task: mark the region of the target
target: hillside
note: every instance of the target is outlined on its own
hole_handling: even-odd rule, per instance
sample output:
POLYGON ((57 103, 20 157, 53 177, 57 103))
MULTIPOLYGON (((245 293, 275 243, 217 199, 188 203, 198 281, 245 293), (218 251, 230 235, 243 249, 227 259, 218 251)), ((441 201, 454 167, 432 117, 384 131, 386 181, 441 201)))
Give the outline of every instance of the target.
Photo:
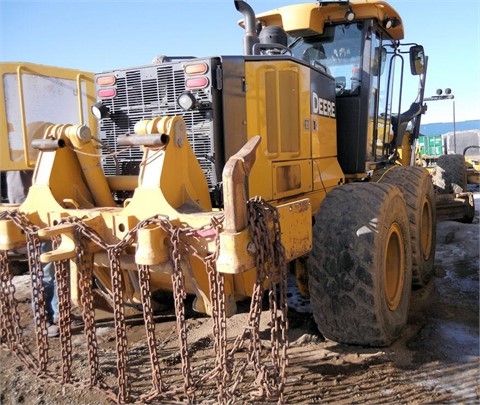
MULTIPOLYGON (((431 135, 440 135, 445 134, 449 132, 453 132, 453 122, 447 122, 445 123, 437 123, 427 124, 421 125, 420 130, 420 134, 428 136, 431 135)), ((480 130, 480 120, 468 120, 470 121, 456 122, 455 125, 455 130, 456 132, 472 130, 480 130)))

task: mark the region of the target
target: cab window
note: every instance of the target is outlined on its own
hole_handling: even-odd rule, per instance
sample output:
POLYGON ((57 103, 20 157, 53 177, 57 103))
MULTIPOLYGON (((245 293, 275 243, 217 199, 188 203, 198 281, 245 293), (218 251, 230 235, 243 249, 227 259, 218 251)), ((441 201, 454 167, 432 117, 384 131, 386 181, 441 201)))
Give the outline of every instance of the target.
POLYGON ((359 93, 361 83, 360 79, 362 62, 362 35, 363 23, 356 24, 343 24, 326 26, 323 34, 302 38, 290 38, 290 48, 293 56, 308 63, 312 66, 329 74, 335 78, 336 83, 337 95, 347 95, 359 93))

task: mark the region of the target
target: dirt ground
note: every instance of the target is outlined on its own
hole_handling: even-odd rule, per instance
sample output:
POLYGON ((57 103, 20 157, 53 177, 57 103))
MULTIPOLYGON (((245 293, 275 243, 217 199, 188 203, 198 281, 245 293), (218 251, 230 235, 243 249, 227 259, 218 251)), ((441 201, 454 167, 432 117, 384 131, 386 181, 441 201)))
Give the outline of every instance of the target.
MULTIPOLYGON (((341 345, 324 339, 318 332, 310 314, 289 309, 289 339, 287 377, 284 402, 288 404, 312 403, 361 404, 480 404, 479 331, 479 222, 480 193, 476 192, 476 216, 473 225, 447 221, 439 223, 437 228, 436 277, 428 288, 413 292, 409 320, 402 336, 389 348, 375 348, 341 345)), ((110 404, 110 400, 101 391, 75 386, 62 387, 36 378, 8 351, 0 350, 0 404, 110 404)), ((129 374, 133 392, 148 392, 150 381, 148 351, 145 342, 142 314, 128 311, 128 351, 132 369, 129 374)), ((156 315, 156 334, 164 381, 168 384, 182 384, 174 317, 171 308, 156 315)), ((210 318, 189 313, 188 329, 192 363, 199 373, 212 361, 212 343, 210 318)), ((110 314, 106 313, 97 323, 98 348, 102 372, 109 386, 116 387, 115 332, 110 314)), ((30 306, 29 279, 28 275, 18 275, 15 280, 25 339, 31 342, 33 335, 30 306)), ((73 374, 77 380, 86 380, 88 375, 85 340, 81 328, 75 328, 73 339, 73 374)), ((247 305, 228 321, 229 342, 243 329, 247 321, 247 305)), ((260 403, 253 396, 253 377, 247 373, 242 383, 238 403, 260 403)), ((217 395, 215 385, 208 381, 194 401, 200 403, 214 403, 217 395)), ((51 370, 61 376, 61 370, 58 339, 50 339, 51 370)), ((260 326, 265 346, 269 344, 268 324, 262 319, 260 326)), ((159 399, 152 403, 167 403, 159 399)))

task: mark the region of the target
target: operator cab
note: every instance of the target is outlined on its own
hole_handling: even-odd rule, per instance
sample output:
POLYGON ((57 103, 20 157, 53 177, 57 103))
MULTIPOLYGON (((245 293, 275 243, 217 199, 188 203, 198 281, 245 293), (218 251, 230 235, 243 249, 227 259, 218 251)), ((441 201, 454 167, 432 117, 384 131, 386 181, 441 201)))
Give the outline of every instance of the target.
POLYGON ((426 63, 423 47, 415 44, 400 44, 403 37, 403 23, 397 12, 385 2, 364 0, 353 3, 346 1, 321 1, 316 4, 301 4, 284 7, 257 15, 257 25, 264 30, 273 25, 282 27, 288 35, 288 54, 335 79, 338 159, 345 174, 351 177, 363 177, 369 170, 399 160, 397 149, 402 146, 407 125, 411 125, 410 146, 418 136, 420 122, 419 118, 423 111, 423 97, 426 63), (409 70, 412 75, 421 75, 417 98, 411 101, 405 112, 401 111, 404 77, 409 70), (410 61, 403 56, 410 54, 410 61))
MULTIPOLYGON (((389 36, 387 31, 374 19, 325 25, 323 33, 306 37, 289 36, 289 48, 293 56, 308 63, 313 67, 334 76, 337 98, 337 124, 339 161, 345 174, 355 175, 367 172, 369 168, 387 163, 398 158, 397 148, 401 146, 407 126, 415 117, 422 113, 422 104, 417 99, 404 114, 399 109, 402 99, 405 64, 400 43, 389 36)), ((417 47, 414 57, 417 63, 423 64, 423 50, 417 47)), ((412 73, 423 72, 421 67, 412 73)))

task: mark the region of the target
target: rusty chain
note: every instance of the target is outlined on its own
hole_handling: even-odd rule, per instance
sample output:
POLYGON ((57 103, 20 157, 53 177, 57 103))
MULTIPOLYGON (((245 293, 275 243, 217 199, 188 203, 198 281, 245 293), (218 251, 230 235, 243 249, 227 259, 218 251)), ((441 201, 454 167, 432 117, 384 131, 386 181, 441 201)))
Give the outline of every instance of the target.
POLYGON ((277 392, 273 393, 283 402, 283 395, 286 379, 286 368, 288 364, 288 357, 287 353, 289 341, 287 333, 288 329, 287 280, 288 279, 286 260, 285 249, 281 241, 280 217, 277 210, 267 204, 267 208, 271 212, 274 231, 273 230, 274 240, 273 246, 274 254, 274 264, 279 272, 273 273, 278 278, 269 292, 271 315, 272 322, 274 326, 271 330, 272 361, 275 368, 274 375, 276 379, 275 384, 277 392))
POLYGON ((58 321, 62 360, 62 380, 64 384, 71 382, 72 350, 71 310, 70 291, 70 278, 66 260, 55 262, 55 273, 59 312, 59 317, 58 321))
POLYGON ((180 341, 180 352, 182 363, 182 374, 184 378, 184 392, 190 402, 193 402, 193 383, 191 374, 190 357, 188 350, 187 329, 185 313, 184 301, 186 297, 186 293, 183 281, 183 275, 181 271, 180 256, 180 247, 179 228, 175 228, 171 234, 170 240, 172 244, 172 256, 174 265, 172 277, 172 282, 175 306, 177 329, 180 341))
POLYGON ((23 341, 23 337, 17 300, 15 298, 15 287, 13 284, 13 276, 10 269, 6 250, 0 252, 0 322, 2 345, 4 345, 16 355, 26 366, 30 370, 38 370, 38 362, 23 341))
MULTIPOLYGON (((235 361, 234 356, 247 340, 249 347, 248 361, 253 367, 258 388, 257 398, 277 396, 282 403, 286 376, 287 354, 288 341, 287 337, 286 274, 285 256, 280 239, 280 230, 277 210, 259 199, 249 201, 249 223, 256 250, 257 273, 247 325, 243 333, 235 340, 232 348, 227 352, 227 330, 224 275, 215 270, 215 262, 219 253, 219 235, 221 231, 223 215, 213 217, 210 225, 197 229, 174 226, 168 218, 160 215, 142 221, 129 231, 117 245, 109 245, 92 229, 78 218, 70 217, 61 221, 74 224, 77 248, 76 259, 79 275, 80 302, 83 308, 84 330, 87 340, 90 375, 90 386, 100 388, 119 404, 130 400, 127 368, 128 362, 128 348, 122 287, 123 277, 119 256, 134 240, 138 230, 152 224, 160 225, 170 238, 171 258, 173 265, 172 282, 184 382, 183 391, 189 403, 195 402, 195 392, 206 380, 215 378, 218 390, 217 403, 235 403, 237 387, 243 379, 247 364, 235 361), (192 376, 184 302, 186 294, 180 256, 185 253, 192 254, 204 261, 210 282, 215 361, 213 369, 195 381, 192 376), (116 335, 118 395, 103 383, 99 367, 92 288, 93 264, 86 253, 86 239, 108 253, 110 265, 116 335), (264 364, 259 330, 264 290, 268 290, 271 322, 271 364, 264 364), (215 234, 215 250, 209 253, 198 251, 193 245, 185 243, 183 239, 206 229, 213 229, 215 234), (272 230, 267 227, 268 221, 273 221, 272 230)), ((35 321, 39 359, 38 366, 33 356, 28 356, 29 368, 46 377, 46 367, 48 360, 48 343, 45 332, 45 303, 43 299, 43 274, 39 259, 38 228, 31 225, 23 214, 9 212, 9 216, 1 215, 0 219, 12 219, 27 235, 32 282, 34 310, 37 314, 35 321)), ((138 273, 152 377, 152 387, 149 393, 142 396, 141 400, 147 402, 159 397, 177 399, 178 389, 165 390, 157 351, 150 286, 150 270, 148 266, 138 265, 138 273)), ((71 310, 69 296, 68 268, 65 261, 55 263, 59 297, 63 374, 63 383, 72 383, 71 370, 71 310)), ((0 305, 16 306, 10 285, 6 253, 0 256, 0 279, 2 290, 0 294, 0 305)), ((13 317, 6 319, 2 310, 1 325, 1 337, 8 342, 12 351, 17 347, 22 347, 21 337, 14 336, 13 317)), ((28 350, 16 348, 17 352, 28 354, 28 350)))
POLYGON ((92 262, 86 258, 85 251, 85 242, 82 240, 79 228, 75 230, 76 239, 76 248, 77 262, 79 277, 80 302, 82 307, 82 314, 84 322, 84 333, 86 337, 87 343, 89 367, 90 385, 92 387, 96 385, 102 386, 102 380, 99 372, 98 349, 98 345, 96 335, 95 314, 93 302, 92 280, 93 276, 92 262))
POLYGON ((113 300, 114 320, 116 336, 117 366, 118 392, 117 403, 127 403, 128 395, 127 364, 128 358, 126 329, 125 322, 125 309, 123 303, 123 292, 122 288, 123 278, 123 273, 120 267, 120 263, 119 259, 120 249, 115 246, 109 248, 107 251, 110 263, 112 291, 113 291, 113 300))
POLYGON ((222 219, 213 217, 212 220, 212 226, 215 231, 215 248, 214 252, 205 258, 205 264, 208 273, 212 307, 211 315, 213 322, 214 352, 216 353, 215 370, 218 392, 217 399, 219 403, 224 403, 226 399, 232 398, 226 390, 227 385, 231 379, 231 365, 228 361, 227 354, 227 330, 225 298, 225 276, 215 270, 215 263, 218 257, 220 249, 220 241, 219 236, 222 224, 222 219))
POLYGON ((45 309, 44 288, 43 280, 44 274, 44 270, 40 263, 40 253, 41 255, 40 240, 38 237, 38 230, 33 228, 27 234, 27 246, 29 266, 32 286, 32 295, 34 312, 35 332, 37 343, 39 363, 39 373, 43 373, 47 372, 48 352, 49 348, 46 330, 47 326, 45 309))
POLYGON ((258 397, 278 397, 279 401, 283 401, 283 392, 286 378, 287 352, 288 343, 287 332, 288 327, 287 314, 286 284, 287 276, 284 247, 281 243, 281 232, 278 211, 272 206, 261 199, 257 197, 248 201, 248 218, 253 240, 257 254, 256 258, 257 276, 249 325, 251 357, 258 377, 256 381, 259 385, 258 397), (265 284, 268 290, 269 306, 270 310, 271 352, 272 370, 268 369, 265 363, 261 361, 261 343, 258 335, 259 327, 259 315, 261 311, 263 293, 265 284), (273 223, 273 229, 268 229, 268 223, 273 223))
MULTIPOLYGON (((32 308, 34 312, 34 327, 37 346, 38 358, 31 352, 28 346, 23 342, 21 325, 17 307, 18 303, 14 296, 15 288, 12 283, 12 275, 9 269, 9 265, 6 251, 0 251, 0 272, 1 278, 0 307, 2 311, 3 322, 1 336, 7 336, 6 344, 21 362, 36 376, 53 384, 59 384, 57 374, 47 369, 48 361, 48 348, 47 331, 43 279, 43 268, 40 262, 40 241, 38 237, 39 228, 31 223, 26 215, 18 211, 19 210, 0 212, 0 220, 12 220, 26 236, 28 260, 32 287, 32 308), (16 330, 15 337, 9 341, 8 336, 13 332, 4 332, 4 328, 16 330)), ((84 386, 81 382, 77 382, 67 379, 69 382, 63 384, 81 388, 84 386)), ((68 348, 65 352, 62 344, 62 351, 68 354, 68 348)), ((62 354, 62 363, 65 364, 65 359, 62 354)), ((109 390, 102 387, 105 392, 109 390)))
POLYGON ((0 281, 1 285, 0 292, 0 315, 1 337, 2 343, 7 344, 11 351, 16 351, 18 346, 22 344, 22 340, 20 324, 20 318, 14 296, 15 292, 15 287, 13 284, 6 250, 0 252, 0 281))
MULTIPOLYGON (((67 267, 67 260, 63 260, 54 263, 56 284, 56 288, 58 300, 59 315, 58 322, 62 361, 62 380, 63 384, 71 383, 72 349, 71 313, 70 288, 70 273, 67 267)), ((52 248, 54 249, 58 248, 60 241, 59 237, 52 238, 52 248)))
POLYGON ((145 395, 140 399, 147 401, 161 395, 163 390, 160 363, 157 348, 155 334, 155 324, 153 314, 152 299, 151 301, 152 294, 150 286, 150 270, 149 266, 143 265, 138 265, 139 280, 141 296, 147 341, 150 357, 152 387, 150 393, 145 395))
POLYGON ((40 377, 49 378, 47 371, 48 353, 48 346, 46 330, 45 304, 43 297, 43 270, 40 264, 40 244, 37 233, 39 228, 29 222, 28 218, 17 210, 0 212, 0 220, 12 220, 27 236, 27 246, 28 258, 32 287, 32 303, 36 313, 34 317, 35 335, 39 357, 35 357, 23 340, 17 301, 14 296, 15 290, 12 280, 13 276, 10 271, 6 250, 1 252, 0 261, 1 286, 0 303, 2 322, 2 338, 7 338, 7 345, 17 357, 27 368, 40 377))

